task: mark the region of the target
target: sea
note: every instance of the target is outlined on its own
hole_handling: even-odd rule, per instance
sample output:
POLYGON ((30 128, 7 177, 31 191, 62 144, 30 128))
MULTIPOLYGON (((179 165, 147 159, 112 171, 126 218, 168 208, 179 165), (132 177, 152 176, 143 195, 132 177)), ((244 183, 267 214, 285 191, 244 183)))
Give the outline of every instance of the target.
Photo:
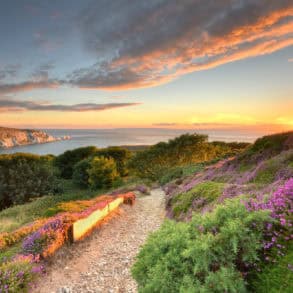
POLYGON ((157 143, 161 141, 166 141, 182 134, 189 133, 196 133, 208 135, 210 141, 221 141, 230 142, 234 141, 243 142, 253 142, 258 138, 268 133, 262 131, 240 130, 230 130, 209 129, 205 130, 187 129, 176 129, 154 128, 116 128, 114 129, 42 129, 52 136, 59 137, 70 136, 71 140, 64 140, 48 143, 22 146, 6 149, 0 149, 0 154, 21 152, 37 154, 41 155, 48 154, 58 155, 68 150, 86 146, 95 146, 100 148, 109 146, 132 145, 149 145, 157 143))

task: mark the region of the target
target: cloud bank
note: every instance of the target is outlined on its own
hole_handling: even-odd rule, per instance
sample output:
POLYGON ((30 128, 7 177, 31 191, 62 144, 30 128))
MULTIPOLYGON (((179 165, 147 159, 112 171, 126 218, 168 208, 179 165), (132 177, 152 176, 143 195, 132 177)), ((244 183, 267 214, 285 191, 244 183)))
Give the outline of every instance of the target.
POLYGON ((0 113, 6 112, 27 111, 48 111, 71 112, 78 112, 97 111, 101 111, 111 109, 138 105, 141 103, 110 103, 104 104, 88 103, 76 104, 72 105, 52 104, 42 103, 31 101, 22 101, 6 99, 0 99, 0 113))

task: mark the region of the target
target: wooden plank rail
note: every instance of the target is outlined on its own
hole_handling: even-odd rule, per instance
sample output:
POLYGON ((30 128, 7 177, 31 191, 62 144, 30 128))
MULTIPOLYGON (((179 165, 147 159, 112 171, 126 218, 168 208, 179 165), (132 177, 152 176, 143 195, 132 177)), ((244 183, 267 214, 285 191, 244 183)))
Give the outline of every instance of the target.
POLYGON ((135 197, 133 194, 131 195, 118 197, 106 205, 103 209, 99 209, 95 211, 94 211, 88 216, 84 218, 78 220, 74 222, 68 231, 68 238, 70 242, 74 242, 79 240, 81 239, 100 222, 113 211, 119 207, 122 203, 129 204, 133 204, 135 197))

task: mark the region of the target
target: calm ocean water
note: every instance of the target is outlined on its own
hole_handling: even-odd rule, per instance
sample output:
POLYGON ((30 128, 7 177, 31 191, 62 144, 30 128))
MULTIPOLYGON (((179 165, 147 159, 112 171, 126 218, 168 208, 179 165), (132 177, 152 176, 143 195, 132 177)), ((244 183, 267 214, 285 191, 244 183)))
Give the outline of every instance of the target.
POLYGON ((209 135, 209 141, 219 140, 229 142, 234 141, 251 142, 267 133, 261 132, 254 132, 242 130, 194 130, 163 129, 92 129, 88 130, 82 129, 47 129, 46 132, 56 137, 71 136, 72 140, 59 141, 50 143, 17 147, 9 149, 0 150, 0 154, 7 153, 24 152, 38 154, 52 154, 57 155, 62 153, 67 150, 90 145, 100 147, 124 145, 144 145, 153 144, 162 141, 166 141, 179 135, 186 133, 193 133, 195 132, 209 135))

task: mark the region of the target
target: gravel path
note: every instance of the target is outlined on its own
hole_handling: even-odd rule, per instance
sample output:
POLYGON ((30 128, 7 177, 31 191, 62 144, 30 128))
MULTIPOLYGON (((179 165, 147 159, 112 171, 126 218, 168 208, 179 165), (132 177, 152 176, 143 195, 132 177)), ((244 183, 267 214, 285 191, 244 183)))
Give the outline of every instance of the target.
POLYGON ((56 292, 60 293, 105 292, 137 292, 136 284, 131 276, 130 269, 135 257, 138 252, 140 247, 145 241, 149 233, 159 228, 165 216, 164 205, 164 195, 163 191, 159 189, 152 190, 150 196, 139 197, 133 207, 124 204, 115 215, 105 223, 90 236, 84 240, 69 247, 63 248, 51 261, 47 275, 42 279, 33 292, 44 293, 56 292))

